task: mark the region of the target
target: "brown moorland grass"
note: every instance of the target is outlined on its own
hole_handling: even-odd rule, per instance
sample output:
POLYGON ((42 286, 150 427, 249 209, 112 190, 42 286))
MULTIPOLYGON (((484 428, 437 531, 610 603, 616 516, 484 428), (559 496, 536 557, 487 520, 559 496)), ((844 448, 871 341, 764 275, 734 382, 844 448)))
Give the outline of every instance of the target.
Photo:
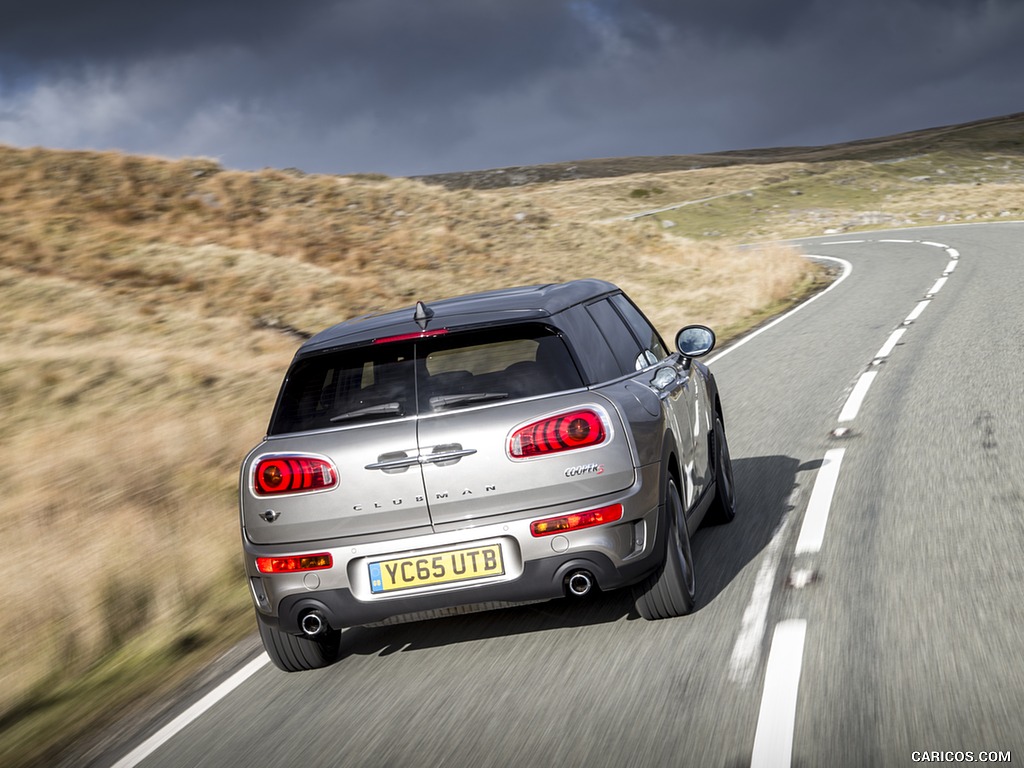
POLYGON ((642 223, 597 220, 586 206, 551 208, 528 192, 450 191, 409 179, 315 176, 286 171, 234 172, 202 159, 175 161, 102 153, 0 148, 0 392, 5 494, 0 498, 1 574, 8 591, 0 627, 11 639, 0 653, 0 764, 17 765, 49 760, 63 742, 117 714, 117 702, 137 698, 253 630, 238 549, 236 486, 240 458, 261 438, 284 368, 302 337, 350 316, 476 290, 596 276, 620 283, 636 297, 667 336, 683 322, 706 321, 729 335, 792 300, 821 278, 819 271, 788 248, 749 250, 693 243, 642 223))

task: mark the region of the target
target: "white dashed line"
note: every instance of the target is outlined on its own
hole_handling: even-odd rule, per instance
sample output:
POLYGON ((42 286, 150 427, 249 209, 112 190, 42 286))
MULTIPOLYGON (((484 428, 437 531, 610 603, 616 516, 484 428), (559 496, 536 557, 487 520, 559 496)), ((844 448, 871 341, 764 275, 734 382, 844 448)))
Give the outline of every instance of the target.
POLYGON ((832 449, 827 451, 817 475, 805 513, 803 522, 795 550, 796 555, 818 553, 822 545, 831 504, 838 478, 840 466, 845 449, 832 449))
POLYGON ((917 241, 912 240, 902 239, 883 239, 876 241, 882 243, 890 243, 911 244, 917 241))
POLYGON ((948 276, 950 274, 955 270, 958 264, 958 260, 952 260, 947 265, 944 271, 944 275, 948 276))
POLYGON ((944 276, 938 279, 931 289, 929 290, 928 294, 933 296, 939 292, 945 284, 949 278, 944 276))
POLYGON ((914 308, 904 321, 905 324, 910 323, 917 319, 923 312, 930 302, 930 300, 922 300, 914 308))
MULTIPOLYGON (((743 614, 741 628, 730 659, 729 676, 731 681, 746 686, 751 682, 760 652, 762 642, 766 628, 768 612, 776 575, 781 558, 782 545, 789 527, 790 517, 788 512, 777 528, 765 550, 764 556, 756 578, 750 600, 743 614)), ((794 487, 786 506, 790 508, 794 508, 799 489, 794 487)))
POLYGON ((806 620, 786 620, 776 626, 768 659, 764 685, 751 759, 751 768, 787 768, 791 766, 797 702, 807 624, 806 620))
POLYGON ((958 259, 960 255, 958 251, 951 247, 947 247, 946 250, 948 255, 953 259, 958 259))
POLYGON ((898 328, 891 334, 889 338, 876 354, 874 358, 876 360, 884 359, 890 354, 898 343, 903 334, 906 332, 906 328, 898 328))
POLYGON ((832 245, 859 244, 868 242, 864 240, 844 240, 840 241, 831 241, 820 243, 825 246, 832 245))
POLYGON ((112 768, 133 768, 238 687, 271 661, 265 653, 250 662, 189 708, 117 762, 112 768))
POLYGON ((867 371, 860 376, 838 417, 839 422, 843 422, 852 421, 856 416, 878 371, 867 371))

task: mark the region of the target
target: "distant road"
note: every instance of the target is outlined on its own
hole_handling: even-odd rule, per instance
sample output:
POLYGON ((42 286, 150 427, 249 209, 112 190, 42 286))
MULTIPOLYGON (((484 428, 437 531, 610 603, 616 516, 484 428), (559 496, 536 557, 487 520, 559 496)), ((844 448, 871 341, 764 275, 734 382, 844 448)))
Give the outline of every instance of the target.
MULTIPOLYGON (((1024 760, 1024 223, 892 231, 798 241, 804 252, 830 258, 847 272, 844 280, 792 315, 712 359, 724 401, 740 505, 734 524, 701 530, 694 538, 700 608, 690 617, 649 623, 633 615, 628 592, 406 625, 345 631, 346 658, 324 671, 290 676, 256 663, 242 682, 138 764, 145 766, 284 766, 634 767, 693 766, 904 766, 927 762, 1024 760)), ((164 723, 155 724, 96 763, 111 766, 164 723)))

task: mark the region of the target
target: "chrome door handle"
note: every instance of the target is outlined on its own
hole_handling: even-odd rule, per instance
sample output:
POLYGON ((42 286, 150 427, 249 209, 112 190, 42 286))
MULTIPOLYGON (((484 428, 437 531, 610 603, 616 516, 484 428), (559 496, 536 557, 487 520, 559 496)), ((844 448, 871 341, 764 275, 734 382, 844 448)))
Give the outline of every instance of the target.
POLYGON ((465 456, 471 456, 476 453, 476 449, 462 449, 458 451, 440 451, 436 453, 420 457, 420 464, 440 464, 444 462, 457 461, 465 456))

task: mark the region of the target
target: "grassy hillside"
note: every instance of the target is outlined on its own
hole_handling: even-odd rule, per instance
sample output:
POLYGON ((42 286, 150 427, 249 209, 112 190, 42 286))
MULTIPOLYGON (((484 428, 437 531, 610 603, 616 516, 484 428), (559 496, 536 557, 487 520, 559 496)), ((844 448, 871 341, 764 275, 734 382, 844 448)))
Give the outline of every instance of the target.
POLYGON ((707 322, 727 339, 787 306, 822 280, 822 274, 785 247, 739 248, 740 243, 895 225, 1024 218, 1024 116, 1018 116, 831 147, 782 149, 687 157, 614 159, 413 179, 317 176, 291 171, 234 172, 202 159, 172 161, 114 154, 0 148, 0 419, 5 492, 0 498, 1 576, 8 589, 0 624, 9 641, 0 649, 0 765, 46 763, 63 743, 170 687, 254 628, 240 562, 235 491, 241 456, 261 438, 283 370, 302 337, 350 316, 475 290, 593 276, 623 284, 668 337, 684 322, 707 322), (666 205, 682 207, 630 222, 625 216, 666 205))

